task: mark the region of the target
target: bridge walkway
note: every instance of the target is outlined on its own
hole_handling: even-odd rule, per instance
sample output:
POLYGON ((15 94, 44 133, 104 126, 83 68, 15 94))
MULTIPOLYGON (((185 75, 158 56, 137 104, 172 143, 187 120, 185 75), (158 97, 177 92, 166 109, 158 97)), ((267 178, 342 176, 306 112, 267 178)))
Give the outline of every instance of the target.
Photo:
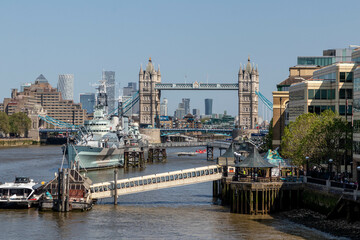
POLYGON ((173 142, 157 143, 149 144, 149 148, 163 148, 182 147, 192 147, 203 146, 212 147, 226 149, 232 144, 229 142, 195 142, 189 141, 191 142, 173 142))
POLYGON ((174 187, 206 182, 217 180, 221 179, 222 175, 221 171, 221 167, 217 165, 211 165, 209 166, 201 167, 162 173, 124 179, 113 181, 98 183, 91 185, 91 195, 92 199, 98 199, 114 197, 115 193, 118 196, 142 192, 155 190, 174 187))

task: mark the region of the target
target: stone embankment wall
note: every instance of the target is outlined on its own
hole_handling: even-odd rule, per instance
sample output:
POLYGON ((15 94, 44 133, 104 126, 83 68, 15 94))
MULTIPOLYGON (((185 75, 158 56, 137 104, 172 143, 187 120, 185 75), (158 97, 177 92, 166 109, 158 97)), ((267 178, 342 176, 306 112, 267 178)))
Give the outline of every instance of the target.
POLYGON ((41 143, 38 141, 36 141, 30 138, 7 138, 5 139, 0 139, 0 147, 6 147, 19 146, 36 145, 41 143))
POLYGON ((154 129, 140 128, 140 133, 146 136, 143 137, 149 141, 149 143, 161 143, 160 133, 160 129, 154 129))

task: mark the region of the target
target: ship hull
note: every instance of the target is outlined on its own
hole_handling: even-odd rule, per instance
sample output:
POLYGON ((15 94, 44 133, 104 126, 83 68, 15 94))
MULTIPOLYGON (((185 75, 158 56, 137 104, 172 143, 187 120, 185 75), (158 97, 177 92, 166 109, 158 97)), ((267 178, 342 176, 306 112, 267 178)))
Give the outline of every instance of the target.
POLYGON ((69 166, 75 163, 82 169, 91 170, 107 168, 119 167, 123 167, 124 163, 124 148, 110 148, 94 147, 68 144, 66 148, 66 157, 68 161, 69 166))

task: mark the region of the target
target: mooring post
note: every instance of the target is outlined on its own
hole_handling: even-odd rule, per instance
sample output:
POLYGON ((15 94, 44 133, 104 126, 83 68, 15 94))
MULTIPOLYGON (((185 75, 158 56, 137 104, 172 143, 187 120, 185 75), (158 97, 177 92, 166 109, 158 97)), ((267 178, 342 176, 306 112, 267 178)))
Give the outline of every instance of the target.
POLYGON ((67 213, 70 209, 70 201, 69 203, 70 197, 70 169, 66 169, 66 206, 65 204, 66 211, 67 213))
POLYGON ((55 207, 57 211, 60 211, 61 207, 62 194, 61 193, 62 188, 61 181, 61 172, 59 167, 58 172, 58 177, 57 175, 58 181, 57 198, 56 205, 55 207))
POLYGON ((124 170, 128 170, 129 158, 129 153, 130 152, 126 151, 124 153, 124 170))
POLYGON ((118 171, 118 168, 115 168, 114 173, 114 205, 117 205, 117 194, 118 196, 117 187, 118 171))

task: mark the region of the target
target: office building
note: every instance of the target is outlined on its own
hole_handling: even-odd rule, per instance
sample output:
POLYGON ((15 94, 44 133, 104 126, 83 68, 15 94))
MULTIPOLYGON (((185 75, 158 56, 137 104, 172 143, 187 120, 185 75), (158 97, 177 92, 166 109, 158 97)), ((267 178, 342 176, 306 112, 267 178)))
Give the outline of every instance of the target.
POLYGON ((351 56, 353 49, 354 48, 345 48, 341 49, 333 49, 323 50, 323 56, 299 56, 297 60, 297 64, 300 65, 310 65, 321 66, 321 67, 330 65, 337 62, 347 62, 352 61, 351 56))
POLYGON ((102 80, 105 81, 107 97, 108 109, 108 113, 112 112, 115 110, 116 106, 115 86, 115 72, 113 71, 103 71, 102 74, 102 80))
POLYGON ((94 112, 94 107, 96 102, 95 93, 81 93, 80 96, 80 103, 82 104, 82 108, 86 110, 88 114, 90 114, 94 112))
MULTIPOLYGON (((136 95, 137 91, 137 84, 134 82, 129 82, 127 87, 123 87, 123 91, 122 96, 119 101, 119 106, 123 106, 123 107, 131 101, 134 95, 136 95)), ((138 114, 139 110, 139 103, 137 102, 128 112, 123 115, 129 117, 135 114, 138 114)))
POLYGON ((190 99, 188 98, 183 98, 182 101, 184 105, 185 113, 185 115, 189 113, 190 113, 190 99))
POLYGON ((346 62, 339 62, 332 65, 324 67, 313 72, 313 78, 302 82, 291 85, 289 91, 289 120, 294 121, 301 114, 310 112, 318 114, 328 109, 338 112, 340 115, 345 116, 346 106, 346 100, 348 104, 347 112, 348 116, 352 116, 353 83, 353 69, 355 65, 354 63, 346 62))
POLYGON ((195 116, 193 117, 199 118, 200 116, 200 109, 195 109, 191 110, 194 112, 191 114, 195 116))
POLYGON ((273 148, 279 147, 281 143, 281 138, 284 132, 285 126, 287 126, 289 122, 289 114, 288 110, 289 96, 289 89, 292 84, 299 83, 312 78, 314 71, 320 69, 320 66, 306 65, 297 65, 289 68, 289 77, 277 85, 277 91, 272 91, 273 99, 273 138, 272 140, 273 148))
POLYGON ((63 101, 64 100, 73 100, 74 86, 74 75, 72 74, 60 74, 59 77, 57 87, 59 92, 61 93, 63 101))
POLYGON ((32 86, 31 85, 31 83, 24 83, 22 84, 21 84, 20 88, 20 92, 23 92, 25 88, 32 86))
POLYGON ((205 99, 205 115, 212 115, 213 99, 205 99))
POLYGON ((168 116, 168 99, 166 98, 164 98, 163 101, 160 106, 160 115, 163 116, 168 116))
MULTIPOLYGON (((4 98, 3 107, 4 105, 4 110, 9 116, 17 112, 31 112, 37 105, 43 108, 48 116, 60 121, 71 124, 76 125, 82 125, 86 117, 86 112, 82 108, 81 104, 77 104, 70 100, 63 100, 61 94, 57 89, 52 87, 44 76, 40 75, 30 87, 26 87, 23 92, 18 92, 17 89, 12 89, 11 98, 4 98)), ((46 128, 57 128, 50 124, 46 123, 46 128)))

